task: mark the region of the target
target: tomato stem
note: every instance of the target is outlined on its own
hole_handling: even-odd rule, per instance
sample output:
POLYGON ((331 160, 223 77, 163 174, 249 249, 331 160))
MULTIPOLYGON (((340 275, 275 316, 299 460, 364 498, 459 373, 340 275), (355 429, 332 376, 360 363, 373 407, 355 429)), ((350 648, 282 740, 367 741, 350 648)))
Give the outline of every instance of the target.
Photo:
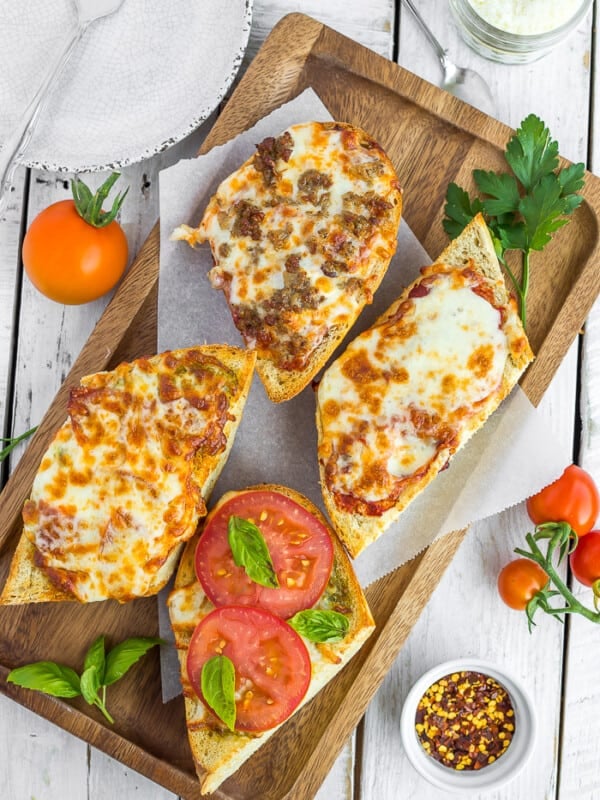
POLYGON ((105 227, 114 221, 121 208, 129 189, 129 187, 122 193, 117 194, 109 211, 103 211, 102 206, 114 184, 121 175, 117 172, 113 172, 94 194, 78 176, 70 182, 75 205, 78 214, 83 220, 94 227, 99 228, 105 227))
POLYGON ((596 582, 599 590, 594 589, 594 603, 596 612, 583 605, 573 594, 558 573, 553 563, 553 557, 557 547, 559 551, 557 567, 573 548, 573 542, 577 543, 577 535, 566 522, 556 523, 551 522, 536 526, 535 533, 527 533, 526 538, 530 551, 515 547, 515 552, 533 561, 543 568, 549 578, 548 584, 536 594, 527 606, 527 614, 530 630, 533 624, 533 614, 539 608, 558 619, 564 614, 577 613, 595 623, 600 623, 600 612, 598 608, 598 598, 600 594, 600 580, 596 582), (559 595, 566 601, 566 605, 562 607, 552 607, 549 603, 550 598, 559 595), (548 539, 547 551, 545 555, 538 544, 539 540, 548 539), (556 591, 551 589, 551 583, 556 587, 556 591))

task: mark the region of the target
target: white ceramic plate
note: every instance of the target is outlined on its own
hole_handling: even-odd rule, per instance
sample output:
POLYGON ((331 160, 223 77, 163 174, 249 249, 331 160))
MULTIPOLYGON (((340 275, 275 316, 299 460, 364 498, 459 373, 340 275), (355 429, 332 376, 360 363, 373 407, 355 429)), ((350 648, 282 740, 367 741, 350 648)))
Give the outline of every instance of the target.
MULTIPOLYGON (((136 162, 162 151, 192 132, 214 110, 233 81, 247 45, 251 22, 252 0, 126 0, 113 16, 96 21, 89 27, 53 89, 22 162, 34 168, 71 172, 106 170, 136 162)), ((74 0, 0 0, 0 143, 4 141, 39 86, 52 53, 61 48, 67 33, 77 23, 74 0)))

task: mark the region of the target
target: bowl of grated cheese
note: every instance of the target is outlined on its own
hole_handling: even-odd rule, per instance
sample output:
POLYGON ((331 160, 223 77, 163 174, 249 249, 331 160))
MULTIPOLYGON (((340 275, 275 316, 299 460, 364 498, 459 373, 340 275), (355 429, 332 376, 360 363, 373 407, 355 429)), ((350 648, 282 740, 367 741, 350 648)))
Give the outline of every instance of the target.
POLYGON ((489 59, 505 63, 527 63, 541 58, 566 39, 579 25, 591 9, 594 0, 449 0, 449 5, 462 37, 475 51, 489 59))

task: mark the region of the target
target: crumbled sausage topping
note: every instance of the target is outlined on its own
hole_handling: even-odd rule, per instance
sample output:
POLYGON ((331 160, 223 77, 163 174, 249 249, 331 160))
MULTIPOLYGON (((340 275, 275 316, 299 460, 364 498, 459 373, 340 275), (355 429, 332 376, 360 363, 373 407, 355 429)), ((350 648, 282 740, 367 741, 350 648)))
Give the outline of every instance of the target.
POLYGON ((445 676, 428 688, 419 702, 415 719, 415 728, 420 742, 426 752, 444 766, 459 770, 478 770, 492 763, 506 752, 515 732, 515 713, 508 691, 490 676, 471 671, 462 671, 445 676))
POLYGON ((253 165, 258 172, 262 174, 263 180, 265 186, 271 186, 279 175, 276 164, 278 160, 289 161, 292 151, 294 142, 290 133, 287 131, 278 137, 267 137, 261 143, 257 145, 257 151, 253 159, 253 165))
POLYGON ((244 236, 248 236, 255 241, 259 241, 261 237, 261 223, 266 215, 258 208, 246 200, 242 200, 237 205, 235 210, 236 216, 232 228, 232 235, 237 237, 244 236))

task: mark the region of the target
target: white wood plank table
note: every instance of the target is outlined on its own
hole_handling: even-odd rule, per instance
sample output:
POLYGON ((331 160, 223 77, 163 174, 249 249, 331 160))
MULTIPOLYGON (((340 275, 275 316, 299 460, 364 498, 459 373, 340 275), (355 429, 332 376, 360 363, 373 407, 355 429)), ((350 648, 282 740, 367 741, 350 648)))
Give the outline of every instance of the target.
MULTIPOLYGON (((502 605, 495 589, 496 574, 522 540, 529 523, 521 506, 472 528, 397 659, 352 742, 347 745, 317 797, 323 800, 441 800, 445 795, 422 780, 407 761, 400 744, 399 717, 408 688, 423 671, 448 658, 473 654, 507 667, 521 678, 534 698, 540 719, 534 758, 519 777, 497 792, 471 796, 486 800, 545 800, 550 798, 592 800, 600 798, 600 690, 597 665, 600 648, 600 627, 572 618, 563 628, 550 618, 540 618, 534 634, 529 636, 523 617, 502 605)), ((0 223, 0 431, 13 436, 39 421, 106 304, 106 299, 81 307, 62 307, 38 295, 22 272, 19 255, 23 229, 44 206, 68 196, 66 177, 20 169, 8 209, 0 223)), ((487 61, 468 50, 451 22, 446 0, 429 0, 420 4, 424 15, 457 63, 477 69, 488 81, 497 100, 499 119, 514 127, 532 110, 546 122, 565 156, 599 172, 600 119, 593 87, 598 80, 592 11, 570 39, 545 59, 527 66, 504 66, 487 61)), ((116 797, 166 800, 174 795, 0 695, 0 796, 5 800, 110 800, 116 797)), ((326 9, 316 0, 255 0, 253 24, 246 64, 280 16, 300 9, 437 84, 440 68, 410 14, 394 0, 374 0, 368 4, 354 0, 330 0, 326 9)), ((544 398, 552 435, 564 444, 565 459, 574 457, 600 481, 600 304, 595 305, 579 342, 575 343, 544 398)), ((202 129, 164 154, 122 171, 131 189, 121 218, 134 255, 158 216, 158 170, 196 152, 205 133, 202 129)), ((21 448, 4 469, 3 480, 19 458, 21 448)), ((94 175, 91 182, 98 185, 105 176, 94 175)))

